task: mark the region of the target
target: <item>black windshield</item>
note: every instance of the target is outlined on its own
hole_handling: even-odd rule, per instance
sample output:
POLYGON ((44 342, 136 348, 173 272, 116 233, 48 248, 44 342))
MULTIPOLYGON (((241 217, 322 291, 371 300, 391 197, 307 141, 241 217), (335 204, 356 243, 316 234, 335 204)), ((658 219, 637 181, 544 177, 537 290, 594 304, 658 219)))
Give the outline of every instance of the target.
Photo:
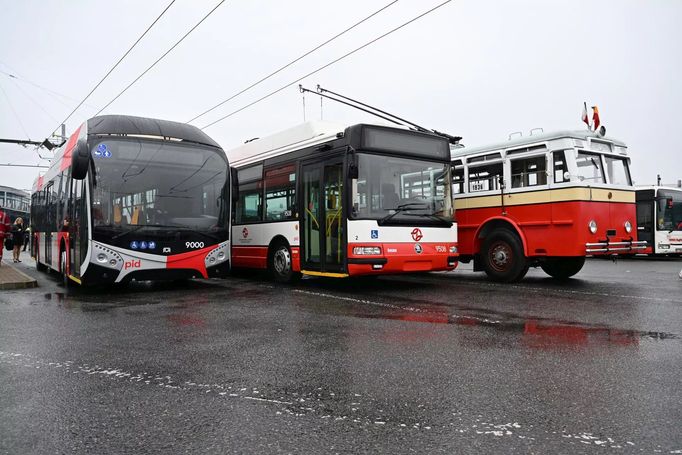
POLYGON ((124 232, 142 226, 169 227, 206 231, 227 229, 227 201, 225 197, 225 185, 227 177, 227 163, 222 151, 212 148, 167 141, 157 141, 141 139, 107 139, 95 143, 91 151, 96 172, 93 184, 92 216, 95 230, 124 232))

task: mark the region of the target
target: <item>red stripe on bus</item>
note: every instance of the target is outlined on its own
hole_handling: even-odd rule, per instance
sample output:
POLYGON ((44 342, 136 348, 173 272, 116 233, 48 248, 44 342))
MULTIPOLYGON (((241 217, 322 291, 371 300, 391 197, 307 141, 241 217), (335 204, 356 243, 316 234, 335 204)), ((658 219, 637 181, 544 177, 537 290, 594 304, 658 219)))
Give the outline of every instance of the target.
POLYGON ((212 245, 205 248, 183 253, 168 256, 166 266, 167 269, 189 269, 198 271, 204 278, 208 278, 208 276, 205 264, 205 259, 207 254, 216 247, 216 245, 212 245))
POLYGON ((263 269, 267 268, 267 264, 268 246, 250 246, 246 247, 240 246, 233 246, 232 251, 232 265, 235 267, 242 267, 263 269))
POLYGON ((70 137, 68 141, 63 155, 61 159, 60 168, 60 172, 70 167, 72 162, 72 153, 75 146, 79 137, 80 130, 83 126, 83 123, 70 137))

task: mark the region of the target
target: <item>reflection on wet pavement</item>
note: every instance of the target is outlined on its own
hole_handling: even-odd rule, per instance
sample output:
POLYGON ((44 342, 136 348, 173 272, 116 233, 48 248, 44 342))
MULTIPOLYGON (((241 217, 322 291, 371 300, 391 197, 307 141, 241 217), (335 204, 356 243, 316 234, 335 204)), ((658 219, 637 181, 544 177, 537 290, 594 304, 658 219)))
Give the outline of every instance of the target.
POLYGON ((536 317, 524 317, 508 313, 459 305, 439 305, 432 302, 422 303, 413 299, 404 299, 408 305, 389 303, 298 289, 292 291, 317 297, 344 301, 350 304, 344 307, 319 306, 319 310, 356 317, 375 319, 385 319, 434 324, 449 324, 472 327, 476 326, 511 332, 519 333, 527 346, 540 348, 555 345, 584 345, 601 343, 620 345, 637 345, 640 339, 663 340, 678 339, 677 335, 671 333, 651 331, 638 331, 611 327, 604 325, 579 323, 570 321, 536 317))

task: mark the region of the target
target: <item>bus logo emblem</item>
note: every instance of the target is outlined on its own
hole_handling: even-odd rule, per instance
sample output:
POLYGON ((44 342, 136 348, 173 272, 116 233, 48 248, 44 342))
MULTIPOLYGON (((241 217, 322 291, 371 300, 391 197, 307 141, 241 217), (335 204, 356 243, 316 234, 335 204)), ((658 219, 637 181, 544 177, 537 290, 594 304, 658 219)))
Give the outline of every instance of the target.
MULTIPOLYGON (((411 232, 411 237, 412 235, 413 240, 417 242, 420 241, 423 237, 422 231, 418 228, 414 228, 411 232)), ((420 250, 419 253, 421 252, 420 250)))
POLYGON ((420 244, 419 245, 418 243, 414 245, 414 249, 417 254, 421 254, 423 250, 420 244))
POLYGON ((242 231, 243 237, 246 238, 248 237, 249 232, 247 228, 245 226, 242 231))

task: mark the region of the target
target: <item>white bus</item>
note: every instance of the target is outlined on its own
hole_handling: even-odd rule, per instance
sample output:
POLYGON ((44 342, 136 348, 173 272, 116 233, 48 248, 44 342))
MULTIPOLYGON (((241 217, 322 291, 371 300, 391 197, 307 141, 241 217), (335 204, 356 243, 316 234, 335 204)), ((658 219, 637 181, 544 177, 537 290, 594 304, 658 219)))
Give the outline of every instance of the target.
POLYGON ((655 255, 682 255, 682 188, 655 186, 643 186, 637 188, 636 194, 637 206, 637 226, 639 239, 646 240, 649 247, 642 252, 655 255))
POLYGON ((233 227, 232 266, 267 269, 276 281, 285 282, 293 280, 302 274, 333 277, 426 271, 453 270, 457 263, 457 234, 452 210, 449 140, 435 135, 402 128, 363 124, 347 126, 321 122, 309 122, 271 136, 251 141, 226 153, 233 167, 233 227))

